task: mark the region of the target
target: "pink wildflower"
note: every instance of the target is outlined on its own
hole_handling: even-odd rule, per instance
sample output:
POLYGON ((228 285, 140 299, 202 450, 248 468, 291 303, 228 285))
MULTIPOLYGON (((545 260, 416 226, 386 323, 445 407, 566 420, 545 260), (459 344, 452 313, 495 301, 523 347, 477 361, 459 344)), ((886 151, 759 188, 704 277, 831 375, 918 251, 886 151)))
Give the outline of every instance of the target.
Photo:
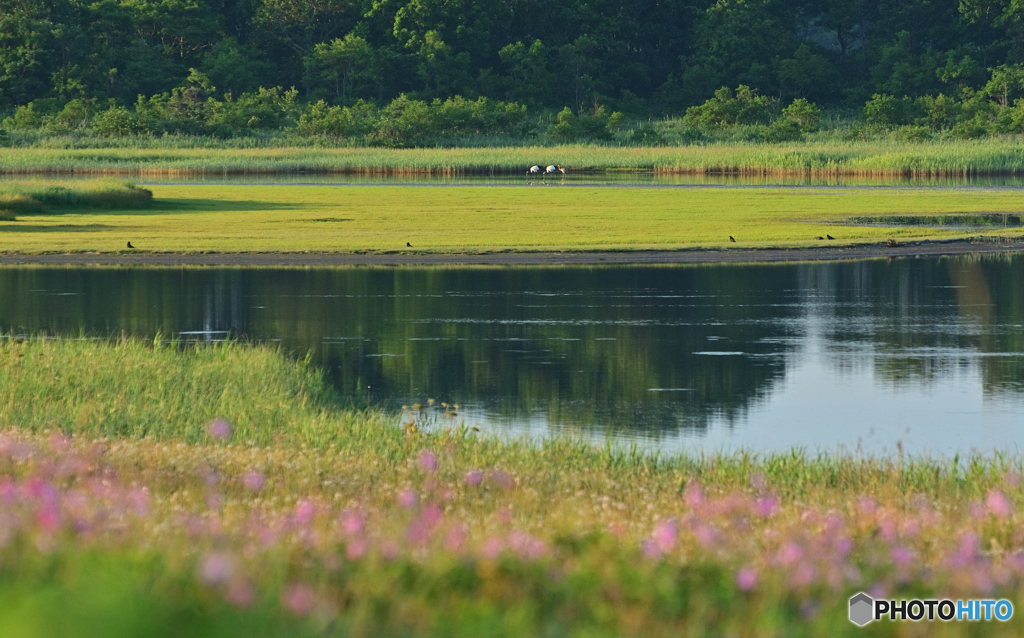
POLYGON ((445 538, 445 546, 448 551, 458 554, 462 552, 467 535, 464 525, 454 525, 448 529, 445 538))
POLYGON ((364 522, 361 516, 357 513, 349 509, 345 509, 339 516, 339 521, 342 533, 346 536, 354 536, 360 534, 364 528, 364 522))
POLYGON ((314 610, 316 603, 314 592, 309 586, 299 583, 292 583, 285 587, 281 595, 281 601, 284 607, 296 615, 301 616, 307 616, 314 610))
POLYGON ((897 546, 892 549, 890 555, 893 562, 897 566, 905 568, 910 567, 914 563, 915 555, 913 551, 905 547, 897 546))
POLYGON ((694 482, 687 485, 684 491, 684 501, 690 508, 696 508, 705 503, 705 493, 699 483, 694 482))
POLYGON ((495 470, 490 473, 490 479, 502 489, 509 492, 515 488, 515 478, 503 470, 495 470))
POLYGON ((424 525, 429 528, 434 528, 440 523, 443 517, 443 512, 439 506, 433 503, 427 503, 423 508, 421 514, 421 519, 424 525))
POLYGON ((778 508, 778 500, 773 496, 769 495, 755 500, 753 506, 753 510, 756 515, 760 517, 765 518, 772 516, 778 508))
POLYGON ((346 546, 346 558, 351 561, 357 560, 365 554, 367 549, 367 543, 364 539, 358 538, 348 542, 346 546))
POLYGON ((436 455, 426 450, 422 450, 418 456, 418 465, 426 472, 435 472, 438 466, 438 460, 436 455))
POLYGON ((504 549, 504 542, 499 536, 492 536, 484 542, 481 552, 484 557, 491 560, 496 559, 504 549))
POLYGON ((411 545, 424 545, 429 539, 430 533, 428 529, 421 520, 415 518, 409 525, 406 531, 406 540, 411 545))
POLYGON ((389 561, 394 560, 399 554, 399 546, 394 540, 386 540, 381 545, 380 551, 383 558, 389 561))
POLYGON ((741 591, 747 592, 751 590, 757 585, 758 579, 758 572, 752 567, 746 566, 737 571, 735 579, 736 584, 741 591))
POLYGON ((233 574, 234 570, 234 563, 230 557, 222 553, 211 553, 203 557, 200 563, 198 571, 199 578, 208 586, 215 586, 227 582, 233 574))
POLYGON ((242 580, 235 580, 229 585, 225 595, 227 601, 235 607, 243 608, 247 608, 251 606, 255 599, 255 592, 253 587, 249 582, 242 580))
POLYGON ((242 477, 243 485, 249 490, 253 492, 260 492, 265 485, 265 477, 262 473, 250 469, 245 472, 242 477))
POLYGON ((417 506, 419 499, 415 491, 410 488, 405 488, 399 492, 396 499, 398 504, 405 509, 411 509, 417 506))
POLYGON ((296 523, 303 525, 308 524, 314 517, 316 509, 315 505, 311 502, 306 500, 299 500, 296 505, 294 514, 296 523))
POLYGON ((467 472, 464 479, 466 484, 471 487, 476 487, 480 485, 482 481, 483 477, 482 473, 477 470, 472 470, 467 472))
POLYGON ((222 417, 218 417, 207 424, 207 432, 214 440, 226 440, 231 437, 233 431, 231 425, 222 417))
POLYGON ((985 502, 989 512, 999 519, 1007 519, 1012 513, 1012 504, 1005 494, 999 490, 989 490, 986 496, 985 502))
POLYGON ((678 522, 674 518, 661 522, 656 525, 652 535, 652 539, 659 551, 663 553, 670 551, 675 545, 678 539, 678 522))
POLYGON ((804 555, 803 549, 796 542, 786 542, 780 549, 778 553, 778 561, 784 566, 789 566, 794 564, 802 559, 804 555))

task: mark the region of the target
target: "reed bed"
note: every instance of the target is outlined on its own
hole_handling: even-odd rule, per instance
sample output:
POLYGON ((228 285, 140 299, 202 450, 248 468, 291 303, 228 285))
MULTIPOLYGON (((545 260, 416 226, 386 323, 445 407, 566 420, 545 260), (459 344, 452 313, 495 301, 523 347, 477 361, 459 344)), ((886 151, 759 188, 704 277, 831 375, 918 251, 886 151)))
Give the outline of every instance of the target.
POLYGON ((51 210, 86 208, 119 209, 144 208, 152 202, 152 192, 128 182, 98 179, 70 183, 35 179, 0 182, 0 211, 8 211, 11 220, 14 215, 38 214, 51 210))
POLYGON ((812 141, 780 145, 748 144, 671 147, 619 147, 588 145, 488 148, 423 148, 419 149, 335 148, 92 148, 82 149, 14 148, 0 149, 0 172, 11 174, 40 173, 86 173, 120 175, 250 174, 291 172, 414 175, 520 174, 530 165, 559 163, 576 172, 647 171, 669 174, 739 173, 743 174, 897 176, 940 177, 992 174, 1019 174, 1024 172, 1024 147, 1016 139, 994 139, 911 143, 894 141, 812 141))
MULTIPOLYGON (((846 621, 847 598, 857 590, 890 597, 943 595, 1018 600, 1024 584, 1022 459, 1010 455, 945 459, 742 453, 697 457, 642 453, 629 446, 598 446, 563 438, 533 441, 478 435, 460 426, 454 406, 436 403, 393 414, 347 404, 331 391, 317 371, 271 347, 232 343, 210 347, 182 347, 139 342, 8 340, 0 348, 0 382, 17 396, 0 406, 0 553, 0 630, 4 635, 445 636, 587 635, 591 636, 858 635, 864 631, 846 621)), ((1020 614, 1007 623, 874 623, 872 632, 883 635, 1020 635, 1020 614)))

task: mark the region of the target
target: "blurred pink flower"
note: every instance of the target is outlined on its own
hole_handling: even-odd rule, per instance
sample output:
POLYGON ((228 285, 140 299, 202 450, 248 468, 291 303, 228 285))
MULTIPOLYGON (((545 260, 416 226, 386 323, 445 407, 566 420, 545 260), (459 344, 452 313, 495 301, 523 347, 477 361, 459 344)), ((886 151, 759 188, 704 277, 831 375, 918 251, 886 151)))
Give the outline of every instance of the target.
POLYGON ((232 426, 222 417, 218 417, 207 424, 207 432, 214 440, 228 440, 232 435, 232 426))
POLYGON ((746 566, 738 570, 735 579, 737 587, 742 591, 747 592, 753 589, 757 585, 758 579, 757 571, 752 567, 746 566))
POLYGON ((502 489, 506 491, 509 491, 515 488, 515 478, 503 470, 493 470, 489 476, 490 480, 492 481, 502 489))
POLYGON ((406 530, 406 541, 411 545, 424 545, 429 539, 430 534, 428 529, 424 523, 418 519, 414 519, 409 525, 406 530))
POLYGON ((862 515, 869 516, 875 512, 877 505, 874 499, 865 496, 860 499, 858 506, 859 511, 862 515))
POLYGON ((315 504, 307 500, 299 500, 296 505, 294 516, 297 523, 301 525, 307 524, 313 520, 316 510, 315 504))
POLYGON ((780 548, 777 556, 779 563, 785 566, 791 566, 803 558, 804 552, 800 545, 794 542, 787 542, 780 548))
POLYGON ((441 521, 443 517, 443 511, 439 506, 433 503, 426 503, 423 508, 420 516, 423 523, 427 528, 432 528, 438 525, 441 521))
POLYGON ((1013 508, 1012 504, 1008 498, 1002 491, 993 489, 988 491, 985 503, 989 512, 997 518, 1002 519, 1009 518, 1012 513, 1013 508))
POLYGON ((461 553, 463 549, 467 536, 466 528, 462 525, 458 524, 450 527, 447 532, 445 538, 445 546, 447 550, 453 553, 461 553))
POLYGON ((770 495, 765 497, 757 498, 753 504, 753 510, 756 515, 765 518, 769 517, 774 514, 777 509, 779 504, 777 499, 774 496, 770 495))
POLYGON ((718 532, 711 526, 703 523, 697 523, 693 525, 693 533, 695 538, 702 547, 706 549, 710 549, 714 547, 718 544, 719 536, 718 532))
POLYGON ((652 534, 652 539, 659 551, 663 553, 670 551, 675 545, 678 539, 678 521, 675 519, 669 519, 658 523, 655 527, 652 534))
POLYGON ((900 567, 906 568, 912 566, 915 560, 915 555, 913 551, 903 546, 897 546, 891 550, 890 555, 893 563, 900 567))
POLYGON ((418 456, 418 465, 426 472, 434 472, 438 466, 438 460, 436 455, 426 450, 422 450, 418 456))
POLYGON ((281 595, 281 601, 283 606, 294 614, 300 616, 307 616, 315 609, 316 603, 314 592, 309 586, 299 583, 292 583, 285 587, 281 595))
POLYGON ((346 508, 339 516, 339 522, 342 533, 346 536, 354 536, 360 534, 364 528, 364 522, 362 517, 354 511, 346 508))
POLYGON ((215 586, 227 582, 232 576, 234 572, 234 561, 228 556, 222 553, 212 553, 204 556, 201 560, 199 566, 198 573, 200 580, 209 586, 215 586))
POLYGON ((397 543, 392 540, 385 540, 381 545, 380 549, 382 557, 386 560, 394 560, 399 554, 400 549, 397 543))
POLYGON ((705 503, 705 495, 704 491, 699 483, 694 482, 687 485, 684 491, 684 501, 690 508, 695 508, 705 503))
POLYGON ((409 509, 416 507, 419 501, 418 496, 415 491, 410 488, 404 488, 397 495, 397 502, 402 508, 409 509))
POLYGON ((482 547, 481 552, 484 557, 491 560, 495 559, 500 555, 504 548, 504 542, 499 536, 492 536, 485 541, 482 547))
POLYGON ((359 538, 348 541, 346 548, 346 558, 351 561, 359 560, 366 552, 368 547, 366 540, 359 538))
POLYGON ((255 600, 255 591, 252 585, 248 582, 244 580, 236 580, 231 582, 227 589, 225 596, 226 600, 231 604, 237 607, 244 608, 250 607, 255 600))
POLYGON ((36 512, 36 524, 41 530, 50 533, 57 532, 61 526, 61 517, 59 509, 53 505, 45 505, 36 512))
POLYGON ((464 479, 466 484, 472 487, 476 487, 480 485, 482 481, 483 477, 482 473, 477 470, 472 470, 467 472, 464 479))
POLYGON ((661 557, 663 553, 658 547, 656 543, 652 540, 644 540, 641 545, 641 550, 644 556, 649 559, 657 559, 661 557))
POLYGON ((497 516, 498 520, 501 524, 506 525, 512 522, 513 518, 513 514, 512 510, 508 507, 503 507, 497 511, 497 516))
POLYGON ((242 477, 243 485, 249 490, 253 492, 260 492, 265 485, 265 476, 260 472, 250 469, 245 472, 242 477))

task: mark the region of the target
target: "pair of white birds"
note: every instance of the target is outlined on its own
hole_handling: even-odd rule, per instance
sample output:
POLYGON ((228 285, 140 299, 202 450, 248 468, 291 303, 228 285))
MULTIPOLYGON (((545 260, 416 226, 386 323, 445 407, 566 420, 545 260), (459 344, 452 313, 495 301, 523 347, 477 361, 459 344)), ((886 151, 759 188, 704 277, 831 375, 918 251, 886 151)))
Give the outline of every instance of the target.
POLYGON ((539 175, 543 172, 545 174, 565 174, 566 172, 564 168, 559 165, 552 165, 543 170, 538 164, 529 168, 527 174, 530 175, 539 175))

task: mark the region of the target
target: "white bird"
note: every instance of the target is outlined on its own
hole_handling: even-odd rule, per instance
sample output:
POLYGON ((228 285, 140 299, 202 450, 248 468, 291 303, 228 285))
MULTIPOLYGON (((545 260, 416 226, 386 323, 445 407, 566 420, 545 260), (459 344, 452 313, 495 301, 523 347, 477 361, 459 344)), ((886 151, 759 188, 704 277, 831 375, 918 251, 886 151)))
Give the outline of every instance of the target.
POLYGON ((530 175, 538 175, 542 173, 541 168, 537 165, 531 166, 528 170, 527 174, 530 175))
POLYGON ((547 167, 546 172, 548 174, 565 174, 565 169, 559 165, 552 165, 547 167))

